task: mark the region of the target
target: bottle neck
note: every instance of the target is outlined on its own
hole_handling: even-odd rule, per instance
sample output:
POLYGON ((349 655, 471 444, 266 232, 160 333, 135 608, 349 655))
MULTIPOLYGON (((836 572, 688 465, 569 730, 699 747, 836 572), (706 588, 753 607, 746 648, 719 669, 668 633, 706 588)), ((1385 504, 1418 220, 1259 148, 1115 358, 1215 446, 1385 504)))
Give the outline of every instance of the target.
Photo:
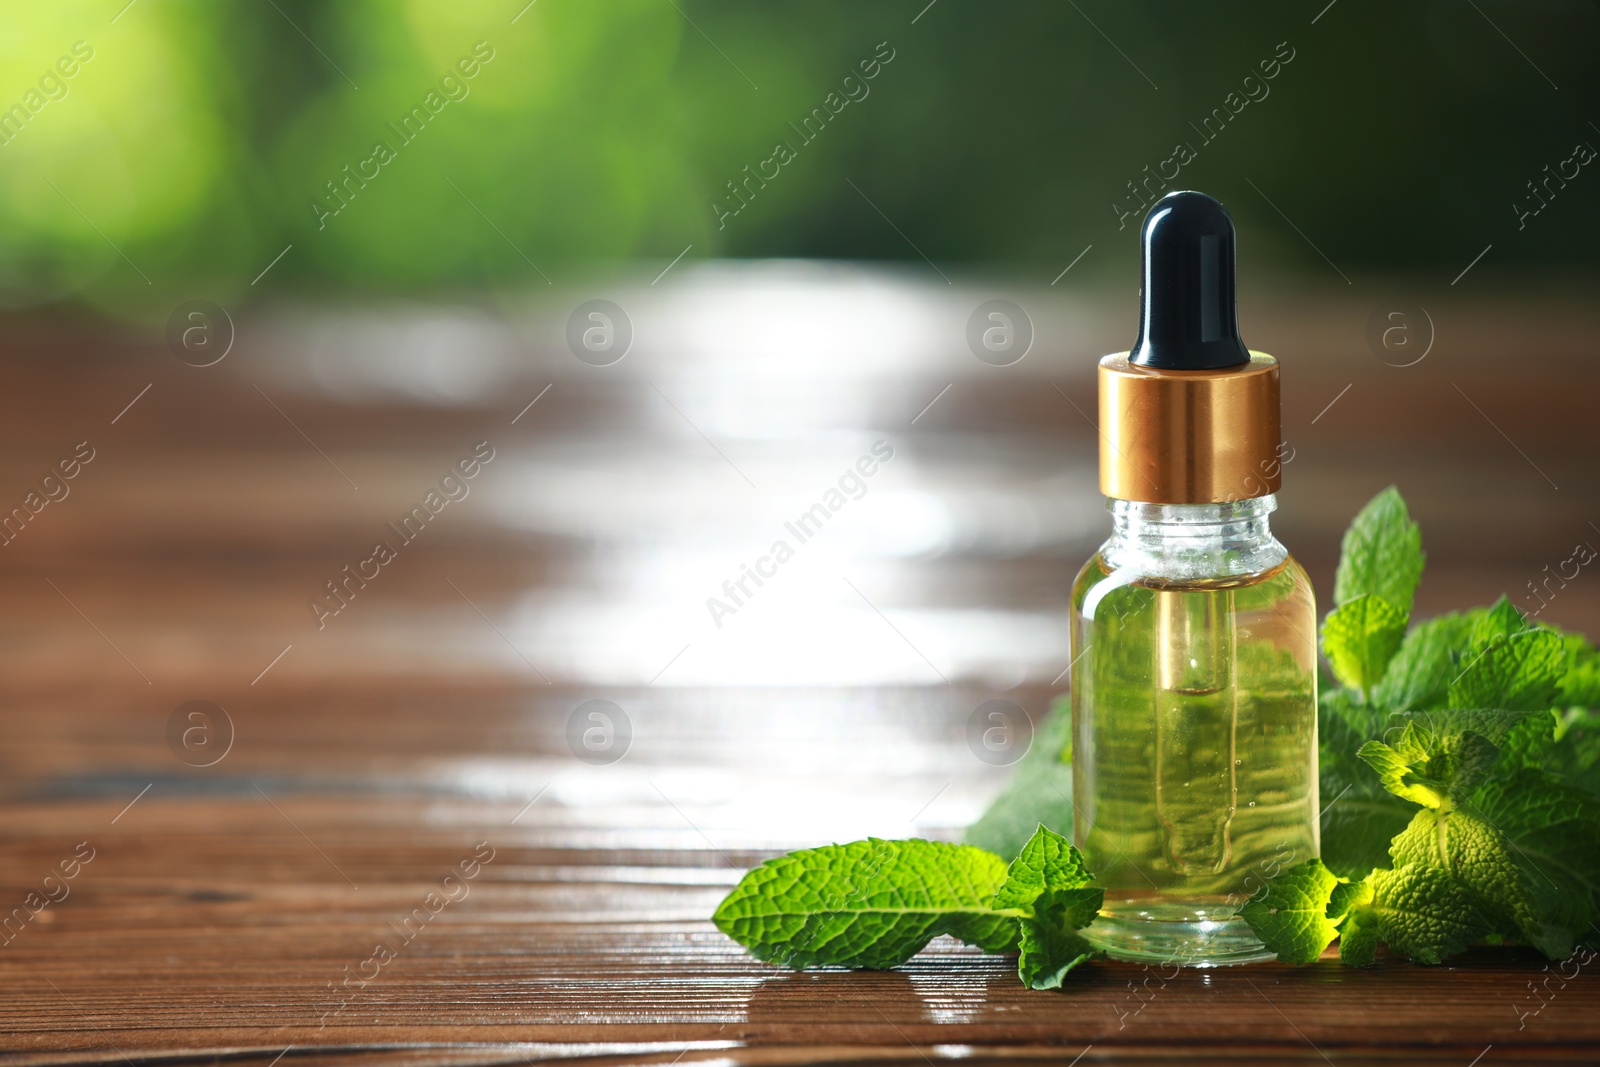
POLYGON ((1272 536, 1268 516, 1277 507, 1274 494, 1222 503, 1190 504, 1160 504, 1114 499, 1107 501, 1113 520, 1113 533, 1101 550, 1102 559, 1114 570, 1129 568, 1136 574, 1175 580, 1195 580, 1253 575, 1270 570, 1287 560, 1287 549, 1272 536))

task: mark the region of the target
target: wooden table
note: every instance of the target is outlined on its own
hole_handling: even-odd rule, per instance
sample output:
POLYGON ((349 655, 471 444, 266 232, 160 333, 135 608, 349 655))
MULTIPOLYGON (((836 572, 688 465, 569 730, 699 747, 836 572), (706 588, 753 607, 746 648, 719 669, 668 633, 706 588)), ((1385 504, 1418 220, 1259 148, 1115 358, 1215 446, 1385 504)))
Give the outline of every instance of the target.
MULTIPOLYGON (((1024 1061, 1592 1062, 1600 1053, 1594 974, 1534 1000, 1544 964, 1528 951, 1481 949, 1437 969, 1390 961, 1361 974, 1336 964, 1176 973, 1107 962, 1083 970, 1058 995, 1020 989, 1011 963, 943 942, 893 973, 788 973, 751 960, 706 920, 745 868, 785 849, 876 834, 956 838, 1007 778, 965 748, 966 719, 984 699, 1008 698, 1039 719, 1062 686, 1065 585, 1106 527, 1093 493, 1092 360, 1128 333, 1119 303, 1027 290, 1040 336, 1027 360, 1009 369, 979 364, 960 343, 964 315, 991 292, 855 271, 820 277, 772 271, 686 278, 666 294, 613 287, 637 327, 636 349, 611 368, 580 364, 561 342, 566 312, 590 293, 488 311, 271 309, 240 317, 234 350, 216 367, 185 366, 159 340, 39 318, 9 322, 0 374, 1 502, 19 502, 85 440, 95 458, 0 551, 0 690, 7 724, 0 765, 0 915, 13 910, 0 951, 0 1063, 513 1063, 551 1058, 668 1063, 1024 1061), (702 603, 878 438, 897 448, 858 503, 719 630, 702 603), (485 439, 496 457, 320 629, 309 602, 485 439), (693 328, 710 308, 747 333, 743 348, 693 328), (580 742, 597 708, 620 728, 599 756, 580 742), (884 314, 926 327, 908 341, 861 335, 884 314), (190 700, 226 710, 190 720, 190 700)), ((1559 294, 1433 304, 1441 349, 1416 368, 1387 367, 1365 349, 1361 330, 1380 292, 1288 293, 1245 309, 1253 343, 1286 358, 1285 435, 1296 448, 1276 525, 1327 594, 1341 526, 1370 493, 1395 480, 1414 504, 1431 557, 1418 609, 1430 613, 1517 591, 1596 532, 1594 309, 1559 294)), ((1550 603, 1545 619, 1600 632, 1596 577, 1584 573, 1550 603)))

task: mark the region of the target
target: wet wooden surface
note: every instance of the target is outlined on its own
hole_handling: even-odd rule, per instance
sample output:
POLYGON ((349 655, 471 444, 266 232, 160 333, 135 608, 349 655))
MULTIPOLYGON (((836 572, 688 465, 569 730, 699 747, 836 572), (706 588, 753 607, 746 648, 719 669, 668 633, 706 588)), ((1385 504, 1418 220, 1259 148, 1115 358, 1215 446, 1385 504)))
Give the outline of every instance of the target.
MULTIPOLYGON (((1269 965, 1207 973, 1099 963, 1058 994, 1024 992, 1011 964, 944 942, 890 974, 787 973, 749 959, 705 918, 744 868, 782 850, 872 834, 957 837, 1006 780, 964 744, 967 717, 986 699, 1008 698, 1039 719, 1063 686, 1065 588, 1107 526, 1094 494, 1093 359, 1122 339, 1125 309, 1083 294, 1023 293, 1040 331, 1035 350, 1014 368, 985 367, 963 349, 964 316, 991 291, 936 291, 892 277, 689 278, 665 295, 620 291, 639 331, 635 350, 611 368, 580 364, 560 340, 567 307, 331 313, 287 308, 241 317, 235 348, 216 367, 187 367, 156 341, 36 319, 9 323, 0 370, 0 504, 17 505, 84 440, 95 456, 1 551, 0 917, 0 1062, 507 1063, 571 1056, 606 1062, 1356 1062, 1593 1061, 1600 1047, 1593 965, 1561 983, 1530 952, 1482 949, 1440 969, 1388 961, 1369 973, 1269 965), (719 629, 704 605, 878 439, 896 449, 862 495, 719 629), (320 629, 311 602, 481 440, 495 458, 320 629), (870 338, 872 324, 893 309, 929 326, 905 352, 870 338), (743 351, 686 328, 711 305, 755 339, 743 351), (597 707, 619 725, 607 763, 581 742, 597 707), (183 719, 191 700, 224 708, 227 718, 183 719)), ((1285 436, 1295 449, 1275 526, 1327 595, 1341 527, 1371 492, 1396 481, 1414 505, 1430 556, 1418 610, 1429 613, 1521 593, 1597 531, 1595 311, 1559 294, 1433 304, 1440 346, 1414 368, 1385 366, 1361 332, 1381 292, 1334 300, 1289 293, 1246 309, 1251 343, 1285 358, 1285 436)), ((1542 618, 1600 632, 1600 580, 1586 572, 1552 594, 1542 618)))

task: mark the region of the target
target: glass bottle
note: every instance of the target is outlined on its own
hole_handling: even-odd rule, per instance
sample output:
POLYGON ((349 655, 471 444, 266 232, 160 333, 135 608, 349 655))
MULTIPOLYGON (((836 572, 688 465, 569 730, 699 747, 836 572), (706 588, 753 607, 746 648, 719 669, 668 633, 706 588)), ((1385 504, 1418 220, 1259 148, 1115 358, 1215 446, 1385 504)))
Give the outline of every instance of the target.
POLYGON ((1071 599, 1074 838, 1107 894, 1100 916, 1083 933, 1113 957, 1204 967, 1271 959, 1236 909, 1280 869, 1318 856, 1315 605, 1308 577, 1269 530, 1286 453, 1280 438, 1278 361, 1246 349, 1238 337, 1234 291, 1234 229, 1222 204, 1200 193, 1179 191, 1156 203, 1144 224, 1140 335, 1134 349, 1100 361, 1101 486, 1113 519, 1113 534, 1077 576, 1071 599))
POLYGON ((1168 505, 1112 500, 1113 535, 1081 571, 1072 593, 1075 839, 1107 894, 1100 917, 1084 933, 1113 956, 1202 966, 1270 959, 1270 955, 1235 913, 1252 892, 1279 870, 1318 855, 1315 610, 1311 586, 1303 570, 1271 533, 1267 521, 1276 499, 1270 495, 1228 503, 1168 505))

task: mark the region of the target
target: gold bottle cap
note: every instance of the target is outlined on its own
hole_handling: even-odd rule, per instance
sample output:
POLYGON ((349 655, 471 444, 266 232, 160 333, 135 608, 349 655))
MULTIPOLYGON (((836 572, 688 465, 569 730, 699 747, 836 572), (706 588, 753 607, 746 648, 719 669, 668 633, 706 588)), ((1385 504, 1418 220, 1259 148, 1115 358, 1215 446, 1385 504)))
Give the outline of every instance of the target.
POLYGON ((1129 363, 1129 353, 1109 354, 1098 363, 1101 492, 1110 498, 1165 504, 1218 503, 1276 493, 1282 484, 1278 452, 1281 428, 1278 362, 1270 355, 1251 350, 1249 363, 1212 370, 1169 370, 1129 363))
POLYGON ((1239 337, 1235 291, 1236 230, 1224 205, 1205 194, 1188 190, 1171 192, 1152 207, 1141 228, 1141 287, 1139 336, 1131 352, 1107 356, 1098 364, 1101 491, 1110 498, 1161 504, 1220 503, 1275 493, 1282 482, 1278 454, 1280 426, 1278 364, 1272 356, 1248 350, 1239 337))

